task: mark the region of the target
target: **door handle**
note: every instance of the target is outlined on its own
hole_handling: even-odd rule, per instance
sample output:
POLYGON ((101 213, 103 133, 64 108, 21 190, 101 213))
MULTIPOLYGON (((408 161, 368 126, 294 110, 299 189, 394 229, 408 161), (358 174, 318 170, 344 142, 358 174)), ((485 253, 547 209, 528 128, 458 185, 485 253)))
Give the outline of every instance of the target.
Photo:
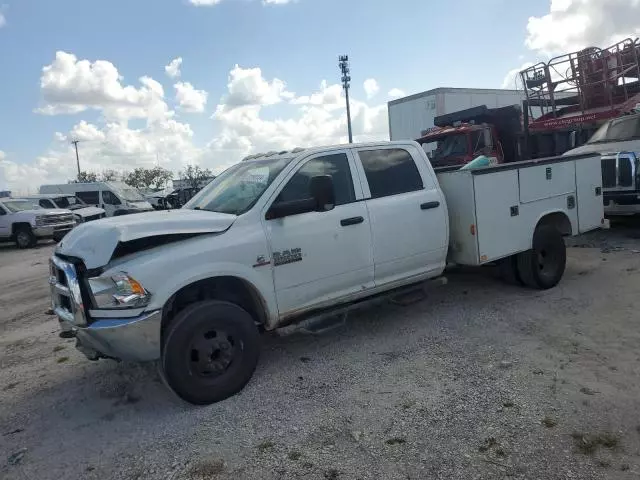
POLYGON ((419 207, 423 210, 433 209, 439 207, 440 203, 439 201, 432 201, 430 202, 422 203, 419 207))
POLYGON ((359 224, 364 222, 364 218, 361 216, 356 216, 358 217, 354 217, 343 219, 340 222, 341 226, 346 226, 359 224))

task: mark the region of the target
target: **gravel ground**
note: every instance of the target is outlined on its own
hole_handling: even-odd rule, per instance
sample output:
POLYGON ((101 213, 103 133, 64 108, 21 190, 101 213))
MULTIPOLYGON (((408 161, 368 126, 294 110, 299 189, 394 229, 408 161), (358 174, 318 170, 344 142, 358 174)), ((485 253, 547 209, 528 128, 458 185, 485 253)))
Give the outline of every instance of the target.
POLYGON ((74 347, 74 341, 58 339, 56 318, 48 316, 47 263, 52 244, 26 251, 0 247, 0 478, 15 479, 378 479, 638 479, 640 475, 640 336, 638 287, 640 279, 640 224, 626 221, 606 231, 571 240, 567 272, 560 286, 544 293, 501 284, 490 269, 451 271, 449 285, 433 290, 426 299, 405 306, 390 304, 353 314, 346 324, 322 334, 265 335, 262 358, 252 381, 241 394, 208 408, 188 406, 167 391, 152 366, 87 361, 74 347))

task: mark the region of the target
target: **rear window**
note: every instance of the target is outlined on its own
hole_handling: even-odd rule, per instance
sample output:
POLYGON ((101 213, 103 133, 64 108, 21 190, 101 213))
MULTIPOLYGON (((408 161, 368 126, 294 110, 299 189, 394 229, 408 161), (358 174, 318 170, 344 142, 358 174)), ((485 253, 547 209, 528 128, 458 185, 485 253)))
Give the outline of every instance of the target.
POLYGON ((414 161, 409 152, 403 149, 382 149, 378 150, 366 150, 358 152, 364 169, 372 198, 377 198, 420 190, 424 188, 420 174, 414 161))

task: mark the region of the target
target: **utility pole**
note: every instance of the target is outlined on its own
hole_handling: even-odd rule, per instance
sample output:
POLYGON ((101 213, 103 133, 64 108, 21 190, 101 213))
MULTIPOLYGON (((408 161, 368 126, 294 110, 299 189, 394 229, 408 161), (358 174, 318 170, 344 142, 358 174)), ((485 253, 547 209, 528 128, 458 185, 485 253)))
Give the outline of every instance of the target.
POLYGON ((73 140, 71 143, 74 145, 75 149, 77 163, 77 167, 78 175, 77 179, 80 180, 80 177, 81 173, 79 159, 78 146, 79 140, 73 140))
POLYGON ((349 95, 349 91, 351 78, 349 75, 350 70, 349 65, 349 60, 348 55, 340 55, 339 58, 339 67, 341 71, 342 75, 341 79, 346 98, 346 104, 347 120, 349 143, 353 143, 350 109, 349 95))

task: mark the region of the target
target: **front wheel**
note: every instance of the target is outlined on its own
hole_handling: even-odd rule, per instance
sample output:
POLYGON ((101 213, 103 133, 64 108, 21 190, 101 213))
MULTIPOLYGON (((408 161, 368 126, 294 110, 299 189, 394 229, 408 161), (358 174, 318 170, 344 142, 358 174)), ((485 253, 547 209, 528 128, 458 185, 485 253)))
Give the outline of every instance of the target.
POLYGON ((196 303, 179 312, 168 327, 163 346, 161 365, 166 380, 171 389, 184 400, 193 404, 204 405, 223 400, 239 392, 248 383, 258 363, 260 344, 259 332, 251 315, 239 306, 228 302, 211 300, 196 303))
POLYGON ((34 247, 37 243, 37 239, 30 227, 26 226, 20 226, 15 235, 15 241, 18 248, 23 249, 30 248, 34 247))
POLYGON ((557 229, 551 226, 541 226, 536 229, 533 239, 533 249, 519 254, 517 260, 518 271, 520 278, 524 284, 532 288, 541 289, 548 289, 557 285, 564 274, 566 263, 566 249, 562 235, 557 229))

